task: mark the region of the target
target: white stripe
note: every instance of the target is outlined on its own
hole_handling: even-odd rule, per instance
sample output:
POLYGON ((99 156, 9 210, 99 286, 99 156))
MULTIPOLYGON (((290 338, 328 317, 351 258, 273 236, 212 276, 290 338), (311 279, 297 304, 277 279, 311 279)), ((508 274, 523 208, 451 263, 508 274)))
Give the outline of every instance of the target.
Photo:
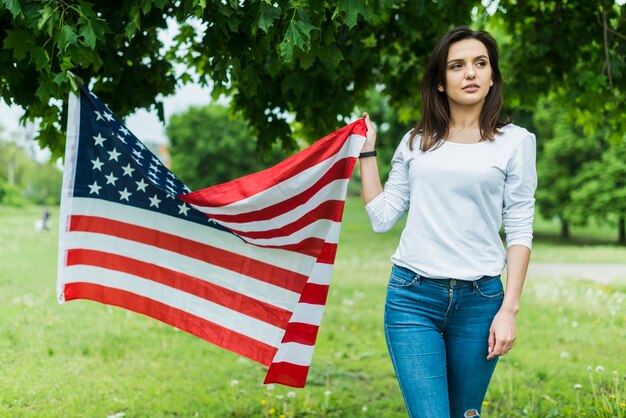
POLYGON ((331 264, 316 263, 307 282, 308 283, 323 285, 330 285, 330 280, 332 273, 333 269, 333 265, 331 264))
MULTIPOLYGON (((323 203, 329 200, 345 200, 345 191, 347 188, 348 180, 337 180, 328 184, 318 192, 307 202, 291 210, 273 218, 266 220, 246 222, 228 222, 219 220, 218 223, 228 228, 244 232, 255 231, 263 231, 281 228, 294 222, 306 215, 323 203)), ((210 217, 210 213, 206 214, 210 217)))
POLYGON ((302 366, 308 366, 311 364, 314 348, 314 346, 305 345, 293 342, 281 343, 279 348, 272 362, 274 363, 285 362, 302 366))
POLYGON ((213 228, 162 214, 108 201, 85 198, 74 198, 72 212, 76 215, 95 216, 136 225, 142 227, 156 230, 178 236, 212 246, 289 270, 308 276, 315 262, 315 258, 290 251, 257 247, 248 245, 236 236, 213 228))
POLYGON ((63 284, 60 279, 60 275, 65 265, 65 260, 69 229, 69 219, 72 209, 72 198, 76 166, 77 154, 80 126, 80 98, 76 95, 70 92, 68 104, 68 109, 67 132, 65 154, 64 168, 59 218, 59 240, 57 270, 57 299, 60 304, 64 302, 63 284))
POLYGON ((231 271, 178 253, 108 235, 83 232, 74 232, 69 235, 67 249, 73 248, 100 251, 127 257, 186 274, 258 300, 287 310, 291 312, 299 300, 299 294, 236 272, 231 271))
POLYGON ((189 313, 212 322, 221 326, 272 346, 278 346, 285 331, 281 329, 198 297, 151 281, 127 274, 89 266, 72 266, 67 269, 67 275, 71 282, 80 282, 91 283, 118 289, 143 296, 189 313))
POLYGON ((264 208, 282 202, 285 196, 293 196, 292 190, 301 191, 308 189, 338 161, 346 157, 358 155, 359 151, 366 138, 360 135, 351 134, 343 145, 340 151, 329 158, 309 168, 304 170, 284 181, 278 184, 268 188, 252 196, 224 206, 207 208, 209 207, 196 206, 198 209, 204 212, 219 214, 230 214, 247 212, 264 208))
POLYGON ((341 223, 323 219, 314 222, 287 236, 271 238, 250 238, 243 236, 246 242, 257 245, 273 245, 282 246, 300 243, 304 240, 310 238, 319 238, 329 243, 338 243, 339 234, 341 223))
POLYGON ((305 303, 298 303, 289 322, 293 322, 302 323, 313 325, 320 325, 325 306, 326 305, 317 305, 305 303))

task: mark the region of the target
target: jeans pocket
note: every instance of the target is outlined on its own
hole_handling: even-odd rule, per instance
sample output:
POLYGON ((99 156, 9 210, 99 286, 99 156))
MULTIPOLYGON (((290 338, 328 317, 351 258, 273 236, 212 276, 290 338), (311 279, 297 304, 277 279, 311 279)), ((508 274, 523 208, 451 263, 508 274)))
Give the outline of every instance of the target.
POLYGON ((502 282, 499 278, 492 280, 488 281, 485 283, 477 284, 476 288, 479 295, 486 298, 496 298, 503 297, 504 293, 502 282))
POLYGON ((398 288, 411 286, 415 282, 416 274, 407 269, 394 266, 391 273, 389 281, 389 287, 394 287, 398 288))

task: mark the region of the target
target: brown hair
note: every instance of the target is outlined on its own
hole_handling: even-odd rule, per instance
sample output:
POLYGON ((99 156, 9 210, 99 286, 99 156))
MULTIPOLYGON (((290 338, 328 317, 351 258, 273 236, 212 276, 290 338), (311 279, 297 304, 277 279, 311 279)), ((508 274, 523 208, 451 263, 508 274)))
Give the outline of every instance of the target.
POLYGON ((422 118, 411 132, 409 146, 412 151, 414 138, 419 134, 423 135, 420 147, 421 151, 427 151, 439 146, 449 133, 450 113, 448 101, 445 92, 441 92, 437 89, 439 85, 446 87, 446 66, 449 48, 452 44, 465 39, 476 39, 483 43, 487 49, 492 72, 492 79, 493 83, 487 95, 479 117, 481 139, 493 141, 500 128, 511 122, 500 119, 500 112, 502 105, 502 78, 499 67, 498 60, 499 53, 497 43, 489 33, 482 31, 472 31, 468 26, 462 26, 451 30, 439 41, 433 50, 427 63, 421 85, 422 99, 422 118))

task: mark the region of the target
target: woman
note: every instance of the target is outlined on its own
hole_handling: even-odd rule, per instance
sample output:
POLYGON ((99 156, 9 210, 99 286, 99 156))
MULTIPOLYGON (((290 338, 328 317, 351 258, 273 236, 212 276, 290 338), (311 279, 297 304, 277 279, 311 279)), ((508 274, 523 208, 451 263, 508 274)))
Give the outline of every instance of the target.
POLYGON ((363 199, 374 230, 379 233, 387 231, 408 210, 408 218, 397 249, 391 258, 394 263, 387 291, 385 310, 385 333, 391 358, 410 417, 451 418, 480 416, 482 403, 498 358, 510 350, 515 339, 517 313, 530 256, 536 182, 534 134, 499 118, 502 101, 502 79, 498 65, 498 49, 495 40, 487 32, 475 32, 466 27, 459 27, 446 34, 435 47, 427 64, 422 84, 422 121, 403 138, 394 155, 389 179, 382 189, 375 154, 376 133, 368 115, 364 114, 368 132, 360 157, 363 199), (506 263, 507 269, 506 293, 499 277, 506 263), (498 234, 503 222, 506 235, 506 252, 498 234))

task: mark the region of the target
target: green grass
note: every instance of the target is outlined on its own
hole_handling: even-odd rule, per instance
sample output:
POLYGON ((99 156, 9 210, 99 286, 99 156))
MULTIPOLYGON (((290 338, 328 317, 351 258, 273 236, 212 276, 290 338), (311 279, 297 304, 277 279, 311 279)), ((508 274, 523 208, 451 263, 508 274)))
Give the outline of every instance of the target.
MULTIPOLYGON (((355 199, 349 199, 330 294, 306 389, 261 386, 265 371, 263 367, 147 317, 88 301, 75 301, 58 306, 55 294, 57 219, 53 211, 53 231, 36 233, 33 226, 40 213, 38 208, 15 209, 0 207, 0 416, 67 417, 105 417, 123 413, 125 417, 329 417, 405 417, 404 408, 385 347, 382 329, 382 315, 390 255, 396 247, 401 225, 383 236, 371 233, 361 204, 355 199)), ((622 281, 606 286, 580 280, 548 280, 529 277, 518 319, 518 339, 515 349, 500 361, 486 399, 483 417, 515 417, 626 416, 626 364, 624 354, 626 335, 626 286, 622 281), (597 366, 603 366, 604 372, 595 372, 597 366)), ((626 260, 626 249, 596 239, 597 230, 576 231, 588 245, 577 246, 555 240, 549 231, 539 230, 532 260, 558 261, 615 262, 626 260), (619 259, 607 259, 606 251, 619 259)))

